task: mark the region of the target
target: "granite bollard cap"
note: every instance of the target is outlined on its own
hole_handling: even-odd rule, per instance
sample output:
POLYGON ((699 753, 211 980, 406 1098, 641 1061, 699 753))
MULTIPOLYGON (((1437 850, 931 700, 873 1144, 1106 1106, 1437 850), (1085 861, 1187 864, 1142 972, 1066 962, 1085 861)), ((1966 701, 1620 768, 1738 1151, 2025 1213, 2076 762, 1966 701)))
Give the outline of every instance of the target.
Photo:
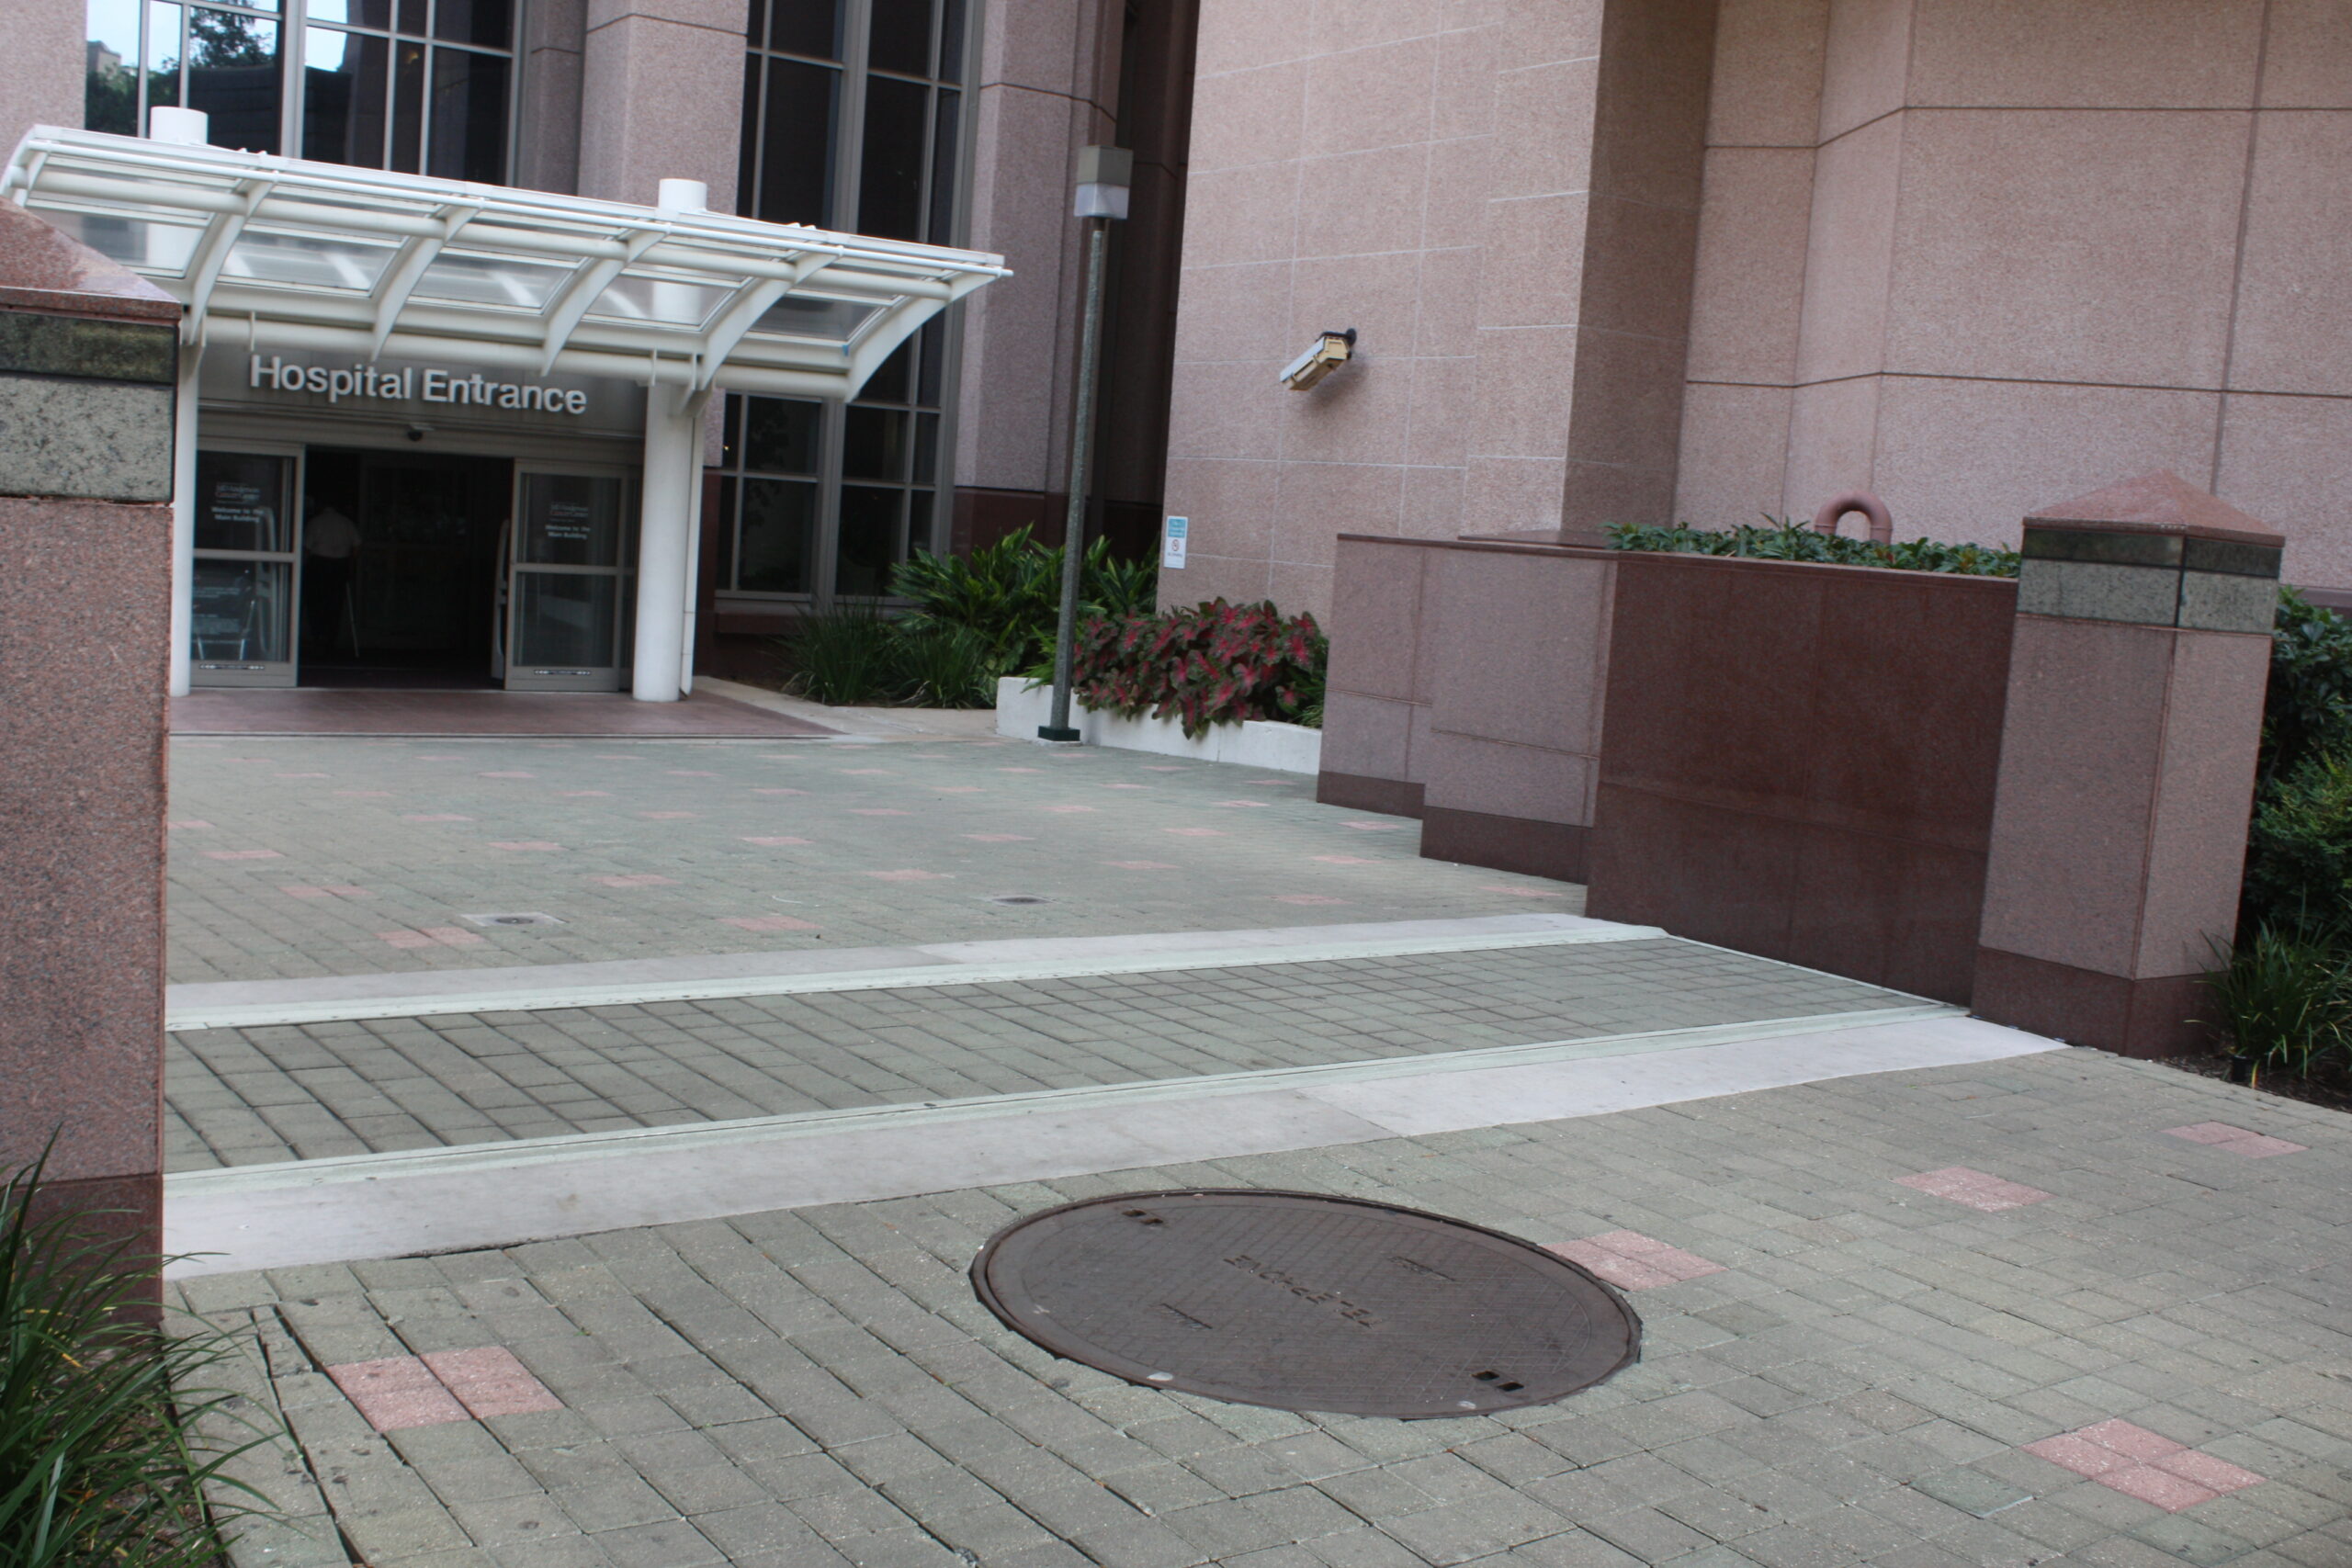
POLYGON ((2165 469, 2112 484, 2066 502, 2039 509, 2023 519, 2025 528, 2151 533, 2234 541, 2283 548, 2284 537, 2258 520, 2165 469))
POLYGON ((2218 631, 2267 633, 2275 615, 2284 537, 2254 518, 2166 470, 2138 477, 2035 512, 2024 519, 2018 605, 2021 614, 2218 631))

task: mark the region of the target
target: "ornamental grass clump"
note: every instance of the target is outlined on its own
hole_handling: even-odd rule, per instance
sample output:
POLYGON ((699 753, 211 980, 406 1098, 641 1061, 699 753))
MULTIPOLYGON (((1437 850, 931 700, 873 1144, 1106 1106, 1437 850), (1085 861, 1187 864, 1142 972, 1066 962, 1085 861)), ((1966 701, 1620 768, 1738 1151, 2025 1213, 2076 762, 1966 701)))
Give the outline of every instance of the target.
POLYGON ((1220 599, 1186 609, 1089 621, 1081 630, 1075 653, 1074 691, 1086 706, 1128 717, 1175 718, 1188 738, 1198 739, 1214 725, 1258 718, 1320 727, 1329 641, 1310 614, 1286 617, 1270 602, 1237 606, 1220 599))
POLYGON ((230 1393, 193 1387, 208 1367, 236 1352, 226 1337, 211 1331, 175 1336, 150 1323, 157 1260, 138 1258, 128 1243, 87 1240, 85 1213, 35 1217, 43 1166, 40 1161, 0 1180, 0 1568, 209 1568, 224 1559, 219 1528, 227 1517, 254 1517, 263 1510, 219 1505, 225 1490, 263 1495, 220 1472, 223 1465, 267 1440, 230 1393), (257 1433, 252 1441, 223 1450, 191 1436, 226 1423, 257 1433))

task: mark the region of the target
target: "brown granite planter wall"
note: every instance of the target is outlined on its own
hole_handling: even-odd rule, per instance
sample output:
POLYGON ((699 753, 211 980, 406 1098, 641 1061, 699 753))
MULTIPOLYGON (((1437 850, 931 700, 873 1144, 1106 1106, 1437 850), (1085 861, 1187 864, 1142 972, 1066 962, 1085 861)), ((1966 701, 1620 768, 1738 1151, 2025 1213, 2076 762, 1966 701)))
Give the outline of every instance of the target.
POLYGON ((2018 588, 2011 581, 1728 558, 1633 553, 1620 556, 1587 911, 1959 1004, 1971 997, 2018 588))
POLYGON ((2259 735, 2282 540, 2258 523, 2166 472, 2126 481, 2028 517, 2020 580, 1591 548, 1555 534, 1430 543, 1342 536, 1320 800, 1422 818, 1423 856, 1588 883, 1587 912, 1969 1006, 1982 1016, 2083 1044, 2148 1056, 2199 1050, 2209 1037, 2199 975, 2233 932, 2259 735))
POLYGON ((178 305, 7 202, 0 202, 0 1168, 23 1165, 56 1138, 49 1170, 51 1202, 109 1211, 102 1229, 160 1247, 164 720, 171 567, 171 434, 178 305))

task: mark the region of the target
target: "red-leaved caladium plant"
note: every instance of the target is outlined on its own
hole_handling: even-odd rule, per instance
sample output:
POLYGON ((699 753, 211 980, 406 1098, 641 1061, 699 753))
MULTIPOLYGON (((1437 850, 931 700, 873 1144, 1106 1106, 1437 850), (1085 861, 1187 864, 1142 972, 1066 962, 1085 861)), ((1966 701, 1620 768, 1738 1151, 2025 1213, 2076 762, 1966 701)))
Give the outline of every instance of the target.
POLYGON ((1087 706, 1129 717, 1177 718, 1187 737, 1199 738, 1213 725, 1253 719, 1319 722, 1329 642, 1310 614, 1285 617, 1270 601, 1238 606, 1221 599, 1154 615, 1093 619, 1081 627, 1075 651, 1074 690, 1087 706))

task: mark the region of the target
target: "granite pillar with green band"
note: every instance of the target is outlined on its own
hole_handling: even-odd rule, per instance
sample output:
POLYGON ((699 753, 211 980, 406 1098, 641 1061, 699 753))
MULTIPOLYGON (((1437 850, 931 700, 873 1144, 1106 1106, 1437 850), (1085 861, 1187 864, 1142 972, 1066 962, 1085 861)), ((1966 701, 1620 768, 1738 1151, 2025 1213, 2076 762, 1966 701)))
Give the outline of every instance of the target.
POLYGON ((2259 522, 2167 472, 2109 487, 2027 517, 1973 1005, 1981 1016, 2078 1043, 2151 1057, 2193 1052, 2211 1043, 2201 977, 2233 937, 2284 540, 2259 522))
POLYGON ((180 307, 158 290, 7 200, 0 200, 0 1168, 17 1167, 50 1147, 50 1201, 93 1213, 95 1227, 149 1248, 160 1247, 164 694, 172 607, 174 433, 180 307))

